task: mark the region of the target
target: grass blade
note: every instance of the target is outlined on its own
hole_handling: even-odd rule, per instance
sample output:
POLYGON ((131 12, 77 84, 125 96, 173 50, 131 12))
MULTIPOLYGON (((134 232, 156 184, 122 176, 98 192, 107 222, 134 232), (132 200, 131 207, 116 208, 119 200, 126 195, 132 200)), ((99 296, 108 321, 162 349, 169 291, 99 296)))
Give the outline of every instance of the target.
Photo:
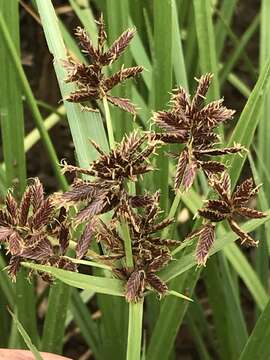
MULTIPOLYGON (((264 97, 267 92, 268 87, 270 79, 270 60, 268 60, 264 67, 254 88, 243 110, 231 137, 230 136, 229 147, 235 143, 239 143, 244 146, 248 149, 252 142, 254 135, 256 129, 260 119, 260 115, 262 110, 263 105, 264 97)), ((247 153, 244 153, 242 157, 234 155, 231 159, 230 166, 230 173, 233 187, 235 186, 240 174, 242 168, 246 159, 247 153)))
POLYGON ((56 176, 62 188, 65 188, 67 185, 65 178, 61 173, 59 165, 59 162, 52 143, 48 134, 44 126, 42 117, 39 110, 29 84, 26 77, 19 57, 15 47, 9 34, 7 26, 1 12, 0 13, 0 27, 4 42, 6 43, 7 49, 10 54, 10 57, 17 72, 18 79, 20 80, 21 85, 29 106, 33 114, 33 117, 35 121, 35 124, 39 131, 51 161, 56 176))
MULTIPOLYGON (((154 99, 154 106, 155 110, 162 110, 167 106, 169 99, 169 92, 171 92, 172 86, 172 60, 171 56, 172 52, 172 0, 165 0, 163 1, 154 1, 154 52, 154 70, 153 77, 154 99)), ((168 189, 167 185, 168 173, 168 158, 163 156, 158 156, 156 163, 156 167, 160 170, 154 174, 154 181, 156 188, 160 189, 161 193, 160 203, 163 210, 167 210, 168 189)))
POLYGON ((200 1, 202 0, 193 0, 194 9, 195 13, 195 17, 197 36, 198 45, 199 49, 199 60, 200 64, 201 72, 204 73, 210 72, 214 74, 213 82, 208 92, 207 99, 208 101, 212 101, 219 98, 219 90, 218 71, 216 54, 215 47, 215 41, 213 24, 212 19, 212 8, 210 0, 200 1))
POLYGON ((248 42, 254 34, 258 27, 260 22, 260 20, 259 16, 256 16, 245 32, 239 40, 239 46, 237 46, 235 50, 231 56, 229 58, 225 65, 221 71, 220 78, 220 86, 224 86, 223 85, 227 78, 229 74, 233 69, 238 60, 241 56, 248 42))
POLYGON ((70 309, 73 315, 74 320, 79 328, 82 335, 87 344, 93 353, 96 359, 99 359, 99 352, 98 348, 100 343, 100 340, 98 336, 98 329, 97 325, 93 319, 92 320, 92 315, 88 308, 81 298, 80 294, 77 290, 73 289, 72 294, 70 309))
POLYGON ((25 343, 29 349, 32 353, 36 360, 43 360, 43 359, 39 352, 33 343, 30 337, 27 333, 22 325, 19 321, 17 317, 10 311, 10 313, 15 324, 25 343))
POLYGON ((185 62, 183 54, 182 43, 178 18, 178 12, 175 0, 172 0, 172 54, 172 58, 175 77, 177 85, 185 88, 188 89, 187 77, 186 73, 185 62))
MULTIPOLYGON (((219 19, 215 27, 216 39, 216 47, 217 57, 219 58, 221 53, 223 49, 226 38, 227 32, 223 22, 219 19)), ((220 12, 225 21, 229 26, 236 7, 237 3, 238 0, 225 0, 222 2, 222 6, 220 12)))
POLYGON ((57 354, 61 354, 62 352, 65 328, 66 327, 62 325, 66 323, 65 322, 68 305, 71 292, 71 288, 65 286, 60 282, 58 281, 51 287, 48 302, 48 309, 47 314, 45 318, 44 328, 42 336, 42 351, 53 352, 57 354), (49 311, 52 307, 55 311, 49 311))
POLYGON ((123 282, 119 280, 110 278, 106 278, 89 275, 82 274, 64 270, 48 266, 43 265, 39 265, 31 263, 22 263, 25 267, 40 271, 49 273, 50 274, 65 283, 73 287, 76 287, 80 289, 85 289, 92 290, 98 293, 109 294, 107 295, 124 296, 123 287, 123 282))
POLYGON ((18 2, 8 2, 0 0, 0 24, 1 28, 0 35, 0 65, 1 93, 3 94, 0 99, 0 116, 2 132, 3 150, 6 172, 6 181, 8 186, 14 186, 17 198, 23 193, 26 183, 26 166, 23 140, 24 138, 24 128, 23 109, 21 95, 21 89, 19 85, 18 75, 14 72, 13 65, 10 61, 9 47, 6 41, 6 36, 8 33, 10 44, 13 46, 15 53, 19 53, 19 27, 18 2), (4 23, 5 26, 3 30, 3 25, 4 17, 8 23, 4 23), (10 34, 7 29, 10 28, 10 34))
POLYGON ((260 316, 255 326, 239 359, 240 360, 252 360, 257 358, 259 353, 260 359, 265 360, 269 359, 270 355, 270 343, 269 345, 270 329, 269 321, 270 313, 270 300, 266 306, 264 310, 260 316))

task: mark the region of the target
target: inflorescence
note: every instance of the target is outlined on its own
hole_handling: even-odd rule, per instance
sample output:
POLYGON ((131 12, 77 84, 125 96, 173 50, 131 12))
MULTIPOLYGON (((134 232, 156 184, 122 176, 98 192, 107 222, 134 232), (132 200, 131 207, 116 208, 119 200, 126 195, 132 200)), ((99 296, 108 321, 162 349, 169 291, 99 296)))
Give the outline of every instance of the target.
MULTIPOLYGON (((212 74, 205 74, 198 81, 198 86, 192 100, 182 87, 174 90, 171 99, 171 110, 154 112, 153 121, 164 132, 149 132, 135 131, 128 135, 107 154, 95 142, 90 141, 99 154, 99 158, 84 168, 63 163, 63 171, 75 174, 74 181, 68 191, 45 197, 42 184, 36 179, 27 187, 20 202, 16 201, 10 190, 7 194, 4 207, 0 211, 0 242, 4 244, 7 254, 11 254, 8 269, 9 274, 14 281, 22 261, 30 261, 73 271, 78 271, 78 264, 66 255, 71 252, 73 258, 79 260, 86 256, 111 265, 113 275, 125 281, 126 285, 125 292, 127 302, 136 302, 143 298, 146 289, 154 290, 161 296, 167 295, 168 287, 157 273, 172 260, 171 249, 177 247, 179 241, 162 237, 162 230, 173 223, 173 219, 162 217, 159 205, 159 191, 153 194, 147 193, 139 195, 129 191, 129 186, 145 174, 155 170, 150 161, 157 148, 166 144, 180 144, 178 153, 172 155, 178 159, 175 176, 174 191, 186 191, 192 186, 197 172, 201 169, 217 198, 208 200, 198 214, 203 220, 203 224, 187 236, 187 240, 198 238, 195 255, 198 265, 205 265, 208 256, 215 239, 215 229, 218 222, 227 221, 232 231, 241 239, 241 243, 253 247, 258 243, 239 226, 237 220, 239 215, 250 218, 260 218, 266 215, 262 212, 252 209, 248 206, 249 200, 255 195, 260 187, 255 187, 252 179, 247 179, 233 191, 226 164, 211 157, 240 153, 244 148, 240 145, 223 148, 219 147, 219 137, 215 130, 220 125, 232 118, 234 111, 226 108, 221 99, 204 105, 206 94, 211 83, 212 74), (129 238, 131 249, 131 258, 128 264, 126 249, 127 233, 129 238), (89 249, 94 240, 98 244, 99 252, 89 249), (76 239, 75 254, 70 248, 72 238, 76 239), (80 236, 76 235, 76 228, 83 229, 80 236)), ((105 51, 106 33, 102 16, 98 22, 98 44, 96 48, 84 29, 77 28, 76 33, 84 52, 87 56, 90 64, 80 63, 70 57, 63 63, 68 73, 66 82, 76 82, 76 91, 71 93, 66 100, 81 103, 94 99, 98 100, 106 97, 109 102, 135 115, 135 107, 129 100, 111 96, 109 92, 114 86, 140 73, 144 69, 139 66, 123 69, 109 77, 104 76, 103 67, 110 65, 120 57, 134 36, 134 30, 127 30, 117 39, 109 49, 105 51)), ((43 278, 48 281, 52 280, 48 274, 42 274, 43 278)))

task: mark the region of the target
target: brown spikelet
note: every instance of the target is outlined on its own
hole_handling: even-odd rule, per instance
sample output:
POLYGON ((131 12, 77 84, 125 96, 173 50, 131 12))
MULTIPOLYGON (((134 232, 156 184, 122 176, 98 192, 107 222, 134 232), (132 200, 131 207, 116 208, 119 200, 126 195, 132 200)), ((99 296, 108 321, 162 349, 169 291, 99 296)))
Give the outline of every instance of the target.
POLYGON ((126 31, 121 34, 119 38, 115 41, 104 55, 104 58, 106 58, 106 63, 103 64, 107 64, 111 63, 117 60, 120 56, 125 50, 133 38, 135 34, 135 29, 127 29, 126 31))
POLYGON ((16 277, 20 267, 20 264, 22 260, 20 257, 16 256, 12 256, 9 262, 9 264, 7 268, 8 275, 9 275, 12 281, 12 282, 16 282, 16 277))
POLYGON ((221 186, 224 190, 224 192, 228 195, 226 196, 230 196, 231 190, 231 182, 229 174, 226 172, 224 172, 221 179, 221 186))
POLYGON ((64 173, 68 172, 69 173, 76 173, 92 176, 96 175, 95 174, 95 172, 90 168, 82 168, 70 165, 69 165, 64 161, 63 160, 61 164, 62 166, 62 172, 64 173))
POLYGON ((50 242, 47 238, 43 237, 42 237, 39 242, 35 246, 31 248, 27 248, 20 254, 22 258, 28 259, 35 260, 38 262, 41 262, 47 260, 51 257, 53 256, 53 250, 52 246, 50 242))
POLYGON ((128 280, 126 285, 125 294, 126 300, 129 302, 136 302, 140 301, 141 298, 142 300, 143 295, 145 280, 146 276, 144 271, 142 270, 137 270, 133 271, 128 280))
POLYGON ((235 210, 239 215, 250 218, 262 218, 266 216, 266 214, 264 212, 258 211, 257 210, 245 207, 237 207, 235 210))
POLYGON ((88 249, 94 232, 94 228, 96 224, 96 220, 94 219, 91 220, 86 226, 82 235, 78 241, 77 245, 76 246, 76 258, 79 259, 83 258, 87 252, 88 249))
POLYGON ((228 109, 226 107, 222 106, 223 100, 222 98, 221 100, 217 100, 206 105, 197 115, 200 118, 205 120, 204 126, 210 128, 216 127, 220 124, 224 123, 226 120, 230 120, 235 112, 234 110, 228 109))
POLYGON ((100 155, 105 156, 106 156, 106 154, 101 148, 94 140, 90 139, 89 140, 90 142, 95 149, 100 155))
POLYGON ((99 51, 102 52, 104 43, 106 42, 107 36, 105 29, 105 25, 104 21, 103 14, 101 14, 99 20, 95 22, 98 24, 98 41, 99 51))
POLYGON ((12 217, 16 217, 17 215, 18 206, 17 202, 13 196, 10 190, 9 192, 8 190, 5 201, 6 202, 6 206, 7 210, 12 217))
POLYGON ((145 207, 151 205, 152 203, 152 198, 151 196, 146 194, 147 195, 142 195, 130 196, 129 201, 131 206, 135 208, 141 207, 145 207))
POLYGON ((27 221, 28 216, 31 204, 32 194, 32 190, 31 186, 27 188, 23 195, 20 206, 19 213, 19 222, 21 226, 25 226, 27 221))
POLYGON ((202 209, 198 210, 198 212, 200 216, 205 218, 213 222, 218 222, 224 220, 226 217, 226 215, 221 213, 218 211, 212 210, 208 208, 204 208, 206 209, 202 209))
POLYGON ((175 89, 172 95, 171 101, 173 105, 172 110, 177 113, 180 112, 185 113, 183 114, 189 113, 190 109, 190 100, 189 96, 186 91, 183 87, 179 87, 178 89, 175 89))
POLYGON ((192 101, 191 106, 191 111, 198 110, 202 103, 205 99, 206 94, 210 86, 213 76, 213 74, 209 73, 206 74, 201 76, 199 80, 198 78, 198 86, 195 94, 192 101))
POLYGON ((205 265, 208 257, 209 256, 209 252, 215 240, 215 227, 211 224, 207 224, 203 227, 203 231, 200 233, 198 243, 196 249, 196 256, 197 264, 200 265, 205 265))
POLYGON ((69 229, 67 225, 63 222, 61 223, 60 221, 59 230, 59 242, 60 250, 62 255, 66 254, 69 244, 69 229))
POLYGON ((122 83, 126 80, 132 77, 134 77, 136 76, 143 71, 143 67, 139 66, 135 66, 137 67, 132 67, 119 70, 119 71, 110 77, 104 80, 104 83, 103 81, 105 92, 109 91, 114 87, 120 83, 122 83))
POLYGON ((168 286, 156 275, 152 272, 148 272, 147 274, 147 278, 146 279, 148 283, 160 296, 164 296, 167 292, 168 290, 168 286))
POLYGON ((239 146, 224 148, 218 149, 220 148, 214 149, 216 148, 210 148, 202 149, 197 152, 195 151, 198 155, 215 156, 221 156, 227 154, 233 154, 242 151, 243 148, 242 147, 238 145, 239 146))
POLYGON ((148 268, 150 272, 156 272, 158 271, 167 265, 172 258, 169 252, 163 251, 161 254, 151 261, 148 268))
POLYGON ((222 200, 208 200, 207 203, 207 207, 214 211, 217 211, 223 213, 223 214, 230 213, 231 209, 227 202, 222 200))
POLYGON ((75 34, 76 36, 79 40, 80 44, 83 49, 83 52, 88 55, 89 55, 91 61, 95 62, 99 60, 99 55, 92 42, 89 37, 87 33, 83 28, 79 27, 77 27, 75 31, 75 34))
POLYGON ((36 212, 32 219, 32 222, 31 222, 34 229, 39 229, 43 226, 47 225, 47 223, 54 209, 54 207, 50 198, 48 198, 44 200, 40 207, 36 212))
POLYGON ((155 225, 152 226, 150 232, 151 233, 159 231, 165 228, 170 225, 174 222, 174 219, 172 218, 169 218, 165 219, 155 225))
POLYGON ((16 231, 13 231, 9 236, 9 250, 12 256, 13 255, 20 255, 23 249, 23 240, 20 236, 16 231))
POLYGON ((87 206, 78 213, 75 219, 76 223, 78 223, 78 224, 87 220, 90 219, 96 215, 100 214, 104 208, 107 203, 107 201, 105 198, 101 197, 94 200, 87 206))
POLYGON ((237 187, 233 195, 233 200, 235 204, 242 204, 247 202, 254 194, 254 183, 252 178, 249 178, 244 181, 238 186, 237 187))
POLYGON ((4 241, 12 234, 14 230, 12 228, 0 226, 0 242, 3 241, 4 241))
POLYGON ((206 174, 209 176, 224 172, 226 169, 225 165, 217 161, 206 161, 199 163, 206 174))
POLYGON ((129 99, 117 97, 109 95, 108 94, 107 99, 108 101, 114 105, 122 109, 123 110, 128 112, 134 115, 136 115, 136 108, 129 99))
POLYGON ((155 113, 154 112, 153 119, 154 123, 164 130, 170 132, 175 132, 175 131, 183 136, 183 141, 186 140, 187 133, 187 129, 185 130, 186 119, 185 114, 181 113, 169 112, 163 111, 159 111, 155 113))
POLYGON ((177 166, 175 180, 174 184, 174 188, 177 189, 179 188, 183 180, 183 176, 188 165, 189 158, 188 157, 188 151, 186 150, 184 150, 180 155, 177 166))
POLYGON ((38 178, 36 178, 35 177, 34 182, 31 188, 32 188, 32 199, 33 211, 36 212, 40 207, 44 200, 44 191, 43 186, 38 178))
POLYGON ((6 227, 4 226, 14 225, 16 223, 16 219, 14 219, 6 209, 0 209, 0 225, 6 227))
POLYGON ((232 231, 238 235, 241 241, 241 244, 246 244, 244 245, 249 246, 253 247, 258 245, 258 241, 255 241, 251 236, 241 229, 237 223, 234 220, 230 219, 229 222, 230 228, 231 226, 232 231))
POLYGON ((198 166, 197 162, 193 161, 189 161, 185 169, 182 180, 182 186, 184 191, 187 191, 192 185, 194 181, 196 174, 198 166))
POLYGON ((76 180, 72 185, 70 190, 62 194, 58 195, 55 198, 56 201, 60 203, 75 203, 79 201, 90 200, 92 199, 96 192, 96 187, 91 184, 91 182, 82 180, 80 179, 76 179, 76 180))

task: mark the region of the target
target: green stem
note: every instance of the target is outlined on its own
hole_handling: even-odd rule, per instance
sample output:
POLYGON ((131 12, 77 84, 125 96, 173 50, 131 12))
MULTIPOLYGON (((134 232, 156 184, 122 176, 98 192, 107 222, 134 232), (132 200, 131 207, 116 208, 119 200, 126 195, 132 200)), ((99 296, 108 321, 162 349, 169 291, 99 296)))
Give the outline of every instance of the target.
POLYGON ((127 268, 132 269, 134 268, 134 265, 132 251, 131 239, 129 229, 128 224, 125 219, 122 219, 121 224, 122 237, 124 241, 125 255, 126 260, 126 264, 127 268))
MULTIPOLYGON (((182 194, 180 190, 177 190, 177 191, 170 209, 168 216, 168 218, 174 218, 177 210, 180 203, 181 197, 182 194)), ((167 237, 169 232, 169 228, 168 227, 163 230, 162 235, 163 238, 167 237)))
POLYGON ((103 103, 105 114, 105 116, 107 128, 109 140, 109 144, 111 149, 113 149, 115 145, 115 143, 113 129, 110 112, 108 103, 106 95, 103 98, 103 103))
POLYGON ((47 150, 49 156, 58 181, 62 189, 67 189, 67 183, 65 178, 61 172, 58 159, 54 148, 50 138, 44 125, 43 120, 41 114, 37 105, 28 81, 26 77, 15 47, 8 31, 7 26, 4 19, 2 14, 0 12, 0 29, 7 48, 10 54, 11 60, 17 72, 18 78, 20 80, 22 88, 29 106, 32 112, 36 127, 39 129, 40 135, 47 150))
POLYGON ((140 360, 141 350, 142 327, 143 311, 143 300, 137 303, 129 303, 129 317, 128 334, 127 353, 126 360, 140 360))
MULTIPOLYGON (((127 223, 125 219, 122 219, 121 224, 121 229, 122 235, 124 242, 125 251, 126 263, 127 268, 133 269, 134 267, 132 252, 131 237, 130 238, 129 228, 127 223)), ((114 149, 115 143, 112 124, 108 102, 106 96, 103 97, 103 102, 107 127, 110 149, 114 149)))

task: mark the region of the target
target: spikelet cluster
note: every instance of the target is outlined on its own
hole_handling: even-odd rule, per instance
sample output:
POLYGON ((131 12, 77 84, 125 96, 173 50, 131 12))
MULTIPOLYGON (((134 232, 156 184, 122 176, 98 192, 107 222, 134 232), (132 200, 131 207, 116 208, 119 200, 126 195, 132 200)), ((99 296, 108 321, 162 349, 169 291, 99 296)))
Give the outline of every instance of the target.
MULTIPOLYGON (((107 100, 112 104, 134 115, 136 114, 136 108, 129 99, 113 96, 109 93, 114 87, 124 82, 128 79, 135 77, 143 71, 143 67, 137 66, 126 68, 122 67, 119 71, 108 77, 105 76, 104 67, 107 67, 116 61, 124 52, 135 35, 135 29, 128 29, 120 35, 120 37, 110 46, 108 50, 105 50, 105 44, 107 37, 102 15, 97 23, 98 27, 98 32, 97 47, 95 47, 85 29, 77 27, 75 34, 85 55, 86 55, 89 64, 82 63, 74 59, 70 56, 62 63, 67 71, 66 83, 73 82, 76 84, 76 91, 72 92, 66 99, 67 101, 84 104, 86 102, 94 99, 99 100, 106 96, 107 100)), ((87 110, 87 106, 83 107, 87 110)))

